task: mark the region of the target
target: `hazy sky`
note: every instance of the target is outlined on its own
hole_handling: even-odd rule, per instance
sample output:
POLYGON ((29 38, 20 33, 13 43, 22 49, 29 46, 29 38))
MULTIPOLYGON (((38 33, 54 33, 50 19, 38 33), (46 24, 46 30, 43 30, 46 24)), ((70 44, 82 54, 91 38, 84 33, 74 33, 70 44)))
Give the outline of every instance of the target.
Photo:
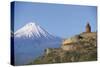
POLYGON ((26 24, 30 22, 34 22, 38 24, 47 31, 52 34, 60 37, 68 37, 72 36, 76 34, 78 34, 84 31, 85 31, 85 26, 87 22, 89 22, 92 28, 92 31, 95 31, 97 26, 96 23, 97 25, 97 7, 95 6, 87 6, 71 5, 55 4, 38 3, 25 2, 15 2, 15 12, 14 16, 15 14, 15 19, 14 24, 15 22, 14 29, 15 31, 22 27, 26 24))

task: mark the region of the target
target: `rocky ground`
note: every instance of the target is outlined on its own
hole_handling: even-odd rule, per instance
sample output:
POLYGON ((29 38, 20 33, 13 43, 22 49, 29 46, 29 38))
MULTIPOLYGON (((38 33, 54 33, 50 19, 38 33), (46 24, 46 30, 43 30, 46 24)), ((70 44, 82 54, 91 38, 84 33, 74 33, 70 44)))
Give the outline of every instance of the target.
POLYGON ((31 64, 43 64, 54 63, 58 63, 71 62, 75 62, 90 61, 96 61, 97 59, 97 34, 96 32, 93 32, 89 33, 82 33, 78 35, 76 35, 70 38, 64 40, 62 44, 61 48, 47 48, 45 51, 44 55, 37 58, 36 59, 35 61, 28 63, 31 64))

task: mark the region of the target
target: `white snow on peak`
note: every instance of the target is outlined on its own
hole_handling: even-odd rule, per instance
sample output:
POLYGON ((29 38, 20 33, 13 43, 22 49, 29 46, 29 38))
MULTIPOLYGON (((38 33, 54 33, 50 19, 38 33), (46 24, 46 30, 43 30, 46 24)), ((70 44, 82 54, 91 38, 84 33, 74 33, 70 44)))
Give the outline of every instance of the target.
POLYGON ((27 38, 34 37, 41 37, 41 35, 45 37, 47 37, 49 34, 42 28, 37 24, 33 22, 31 22, 27 24, 18 30, 14 33, 15 37, 29 37, 27 38))

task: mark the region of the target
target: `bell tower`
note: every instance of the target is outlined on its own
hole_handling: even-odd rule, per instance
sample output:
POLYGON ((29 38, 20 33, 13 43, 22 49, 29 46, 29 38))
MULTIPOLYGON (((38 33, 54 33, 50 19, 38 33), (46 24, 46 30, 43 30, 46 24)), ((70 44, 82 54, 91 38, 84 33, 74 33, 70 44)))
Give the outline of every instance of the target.
POLYGON ((89 33, 91 32, 91 27, 89 23, 90 22, 87 22, 86 29, 87 30, 84 32, 89 33))

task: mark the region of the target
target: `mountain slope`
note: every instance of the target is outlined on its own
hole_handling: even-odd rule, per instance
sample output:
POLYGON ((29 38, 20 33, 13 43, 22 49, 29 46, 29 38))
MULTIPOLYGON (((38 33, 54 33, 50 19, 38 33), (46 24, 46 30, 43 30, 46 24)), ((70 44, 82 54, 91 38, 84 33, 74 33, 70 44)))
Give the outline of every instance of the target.
POLYGON ((43 55, 44 51, 44 49, 49 48, 59 48, 62 40, 61 38, 54 36, 50 34, 37 24, 32 22, 30 23, 29 23, 24 26, 18 30, 14 33, 14 45, 15 49, 14 47, 15 53, 15 65, 22 65, 27 64, 31 61, 35 59, 37 57, 43 55))
POLYGON ((76 62, 89 61, 93 61, 97 60, 97 34, 96 32, 93 32, 89 33, 82 33, 78 35, 75 35, 75 36, 68 39, 64 40, 61 46, 61 48, 50 48, 46 49, 44 55, 39 57, 36 59, 35 60, 35 61, 28 63, 31 64, 40 64, 51 63, 55 63, 70 62, 76 62))
POLYGON ((32 22, 31 22, 27 24, 23 27, 17 31, 15 33, 15 37, 20 37, 18 38, 23 37, 30 38, 31 37, 32 38, 37 37, 37 38, 42 36, 47 37, 51 35, 37 24, 32 22))

